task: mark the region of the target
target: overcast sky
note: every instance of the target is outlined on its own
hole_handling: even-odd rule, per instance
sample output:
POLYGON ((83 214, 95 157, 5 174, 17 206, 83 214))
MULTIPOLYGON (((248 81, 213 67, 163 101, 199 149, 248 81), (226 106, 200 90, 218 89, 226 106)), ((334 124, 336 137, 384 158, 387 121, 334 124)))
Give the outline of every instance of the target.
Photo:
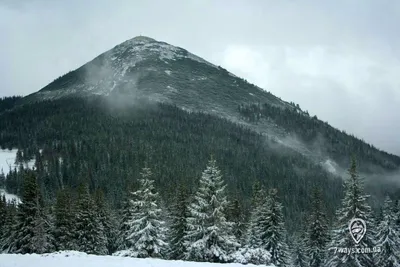
POLYGON ((25 95, 38 90, 59 76, 86 63, 101 53, 126 40, 138 35, 144 35, 182 47, 264 88, 285 100, 297 103, 305 110, 336 127, 352 133, 385 150, 400 155, 399 127, 400 123, 400 1, 396 0, 287 0, 245 0, 241 1, 231 0, 83 0, 54 1, 50 0, 0 0, 0 96, 19 94, 25 95))

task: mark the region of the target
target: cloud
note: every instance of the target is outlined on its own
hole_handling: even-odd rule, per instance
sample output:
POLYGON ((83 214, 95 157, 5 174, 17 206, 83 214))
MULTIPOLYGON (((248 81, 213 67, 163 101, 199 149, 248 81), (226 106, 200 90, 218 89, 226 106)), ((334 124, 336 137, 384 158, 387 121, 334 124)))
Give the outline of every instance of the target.
POLYGON ((293 101, 314 115, 340 129, 352 133, 389 151, 397 154, 400 150, 397 135, 400 125, 393 122, 400 122, 400 81, 397 75, 400 70, 400 65, 398 61, 392 58, 387 58, 383 55, 375 56, 366 52, 328 46, 300 47, 293 46, 289 47, 274 46, 254 47, 250 45, 232 45, 226 49, 223 58, 223 65, 233 72, 266 89, 288 101, 293 101))
POLYGON ((400 154, 400 142, 397 136, 399 121, 399 81, 395 76, 399 73, 400 39, 398 28, 400 21, 400 2, 396 0, 336 0, 300 0, 234 0, 230 1, 196 0, 142 1, 120 0, 77 0, 61 1, 39 0, 0 0, 0 30, 1 34, 0 65, 0 77, 2 81, 0 95, 27 94, 37 91, 57 77, 80 66, 105 51, 126 40, 138 35, 146 35, 184 48, 251 81, 288 101, 294 101, 313 114, 339 128, 355 134, 388 151, 400 154))

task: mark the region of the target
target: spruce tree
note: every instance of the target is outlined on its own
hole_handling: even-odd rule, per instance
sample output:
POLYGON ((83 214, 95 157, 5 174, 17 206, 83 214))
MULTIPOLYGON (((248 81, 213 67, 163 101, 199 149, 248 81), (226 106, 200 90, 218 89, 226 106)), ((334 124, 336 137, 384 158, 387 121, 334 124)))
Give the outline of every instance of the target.
POLYGON ((318 188, 314 188, 313 191, 311 206, 311 211, 310 215, 308 219, 308 227, 306 237, 306 243, 305 241, 307 255, 308 255, 310 260, 309 265, 311 267, 320 267, 324 264, 329 239, 328 228, 326 217, 325 213, 323 209, 324 207, 322 202, 322 198, 320 190, 318 188))
POLYGON ((107 246, 107 240, 105 236, 103 226, 100 222, 99 216, 96 212, 95 204, 89 192, 89 189, 87 185, 82 185, 79 189, 79 193, 76 213, 75 218, 76 231, 75 233, 77 245, 78 250, 89 254, 102 255, 108 255, 107 246))
POLYGON ((118 228, 118 235, 116 243, 117 248, 117 252, 124 251, 133 246, 133 245, 128 238, 129 231, 130 229, 129 222, 133 216, 132 212, 130 211, 134 210, 134 208, 132 203, 128 197, 124 202, 123 200, 123 205, 121 209, 120 209, 118 213, 119 215, 119 220, 117 220, 118 228))
POLYGON ((251 204, 252 208, 247 226, 245 237, 245 247, 253 249, 261 247, 261 233, 262 215, 266 195, 264 190, 261 186, 259 182, 256 182, 253 186, 253 193, 252 200, 251 204))
POLYGON ((0 194, 0 242, 2 237, 5 230, 6 219, 7 213, 7 202, 5 196, 0 194))
POLYGON ((226 220, 227 211, 229 204, 225 191, 225 185, 221 173, 216 164, 215 160, 211 158, 201 176, 199 188, 194 197, 193 201, 189 206, 189 216, 187 219, 187 224, 188 230, 185 236, 185 244, 187 248, 184 259, 196 261, 217 262, 230 262, 232 255, 240 245, 233 234, 233 223, 226 220))
POLYGON ((302 235, 298 236, 300 237, 295 237, 295 238, 292 251, 292 267, 311 267, 310 262, 309 255, 306 250, 306 241, 305 243, 306 238, 302 235))
POLYGON ((265 191, 258 181, 253 185, 253 194, 251 204, 252 209, 250 213, 250 217, 245 231, 243 241, 242 240, 243 245, 239 253, 236 257, 238 260, 241 256, 243 259, 237 262, 248 264, 247 263, 259 265, 265 265, 270 264, 271 258, 271 254, 262 246, 261 239, 261 235, 263 219, 263 213, 264 203, 266 200, 266 195, 265 191))
POLYGON ((55 207, 55 221, 54 234, 56 249, 59 250, 77 250, 78 248, 76 243, 75 234, 76 234, 75 229, 74 211, 73 206, 72 195, 68 189, 64 189, 58 192, 55 207))
POLYGON ((268 198, 265 202, 263 210, 263 215, 261 229, 261 246, 268 251, 271 255, 271 261, 273 265, 280 266, 287 266, 289 263, 289 249, 286 240, 286 231, 284 223, 283 208, 281 204, 278 199, 277 191, 278 190, 274 189, 269 190, 268 198))
POLYGON ((362 181, 357 172, 357 166, 354 156, 351 161, 351 165, 348 171, 350 178, 345 181, 345 195, 342 202, 342 206, 337 213, 337 222, 334 231, 333 230, 330 246, 330 256, 328 256, 327 267, 348 266, 374 266, 372 254, 343 253, 335 252, 334 248, 350 248, 354 247, 363 248, 367 247, 372 248, 374 245, 374 237, 375 233, 373 226, 371 207, 368 205, 367 200, 368 196, 364 195, 362 181), (349 223, 353 218, 358 218, 364 220, 367 228, 363 239, 356 245, 349 232, 349 223))
POLYGON ((393 211, 393 205, 391 199, 388 197, 386 197, 383 208, 382 220, 378 226, 376 239, 377 241, 377 246, 381 246, 381 253, 377 253, 375 256, 377 260, 376 261, 376 265, 382 267, 400 267, 400 232, 399 228, 395 224, 396 217, 393 211))
POLYGON ((106 202, 104 198, 104 193, 100 190, 96 190, 95 195, 96 214, 98 215, 100 224, 102 225, 107 242, 106 243, 108 254, 112 254, 118 249, 117 244, 118 232, 116 220, 115 216, 106 202))
MULTIPOLYGON (((3 232, 1 237, 0 235, 0 254, 1 252, 8 253, 14 253, 15 251, 15 244, 16 230, 15 225, 17 225, 17 205, 15 199, 12 200, 14 201, 7 202, 6 206, 5 223, 3 227, 3 232)), ((4 200, 5 202, 5 198, 4 196, 4 200)))
POLYGON ((170 258, 175 260, 179 260, 183 259, 186 252, 186 248, 184 242, 185 234, 187 231, 187 219, 189 215, 188 208, 188 193, 185 187, 181 186, 177 192, 177 196, 174 207, 173 206, 172 213, 171 236, 171 241, 170 243, 171 247, 170 258))
POLYGON ((125 235, 130 245, 128 251, 124 252, 126 257, 127 256, 142 258, 146 258, 150 257, 155 258, 160 258, 165 257, 165 253, 167 248, 166 236, 167 230, 165 227, 165 222, 162 217, 163 213, 160 204, 159 194, 155 191, 154 182, 152 179, 152 171, 146 167, 142 169, 139 190, 132 192, 132 196, 130 210, 131 218, 127 221, 128 231, 125 235))
POLYGON ((244 220, 242 208, 240 203, 238 199, 235 199, 231 204, 229 210, 229 211, 227 219, 232 222, 234 223, 233 230, 234 228, 234 234, 237 240, 242 240, 244 233, 244 220))
POLYGON ((22 203, 18 204, 17 223, 15 231, 15 252, 24 254, 27 253, 42 253, 51 251, 52 247, 52 239, 43 210, 39 190, 36 179, 35 173, 31 171, 27 171, 25 174, 23 183, 24 187, 22 198, 22 203))

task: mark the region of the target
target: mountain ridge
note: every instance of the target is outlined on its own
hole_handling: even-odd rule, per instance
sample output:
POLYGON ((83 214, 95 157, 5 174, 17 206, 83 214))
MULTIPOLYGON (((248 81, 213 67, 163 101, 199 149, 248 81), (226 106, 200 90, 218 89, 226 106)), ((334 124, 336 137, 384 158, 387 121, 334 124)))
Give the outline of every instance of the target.
MULTIPOLYGON (((147 98, 176 105, 185 110, 192 110, 205 112, 226 118, 247 126, 270 137, 277 137, 278 141, 287 138, 286 131, 267 120, 256 124, 242 119, 237 111, 237 106, 243 104, 266 103, 270 105, 296 112, 312 119, 317 119, 316 115, 312 117, 297 105, 284 101, 261 88, 252 84, 221 67, 213 64, 189 52, 185 49, 162 42, 146 36, 136 36, 117 45, 80 67, 58 78, 37 92, 25 97, 24 101, 35 101, 47 99, 56 99, 67 96, 75 95, 86 96, 94 95, 115 96, 121 95, 125 98, 147 98)), ((296 138, 291 138, 290 142, 280 142, 311 157, 316 154, 296 138)), ((399 157, 372 146, 377 151, 390 158, 399 157)), ((322 155, 314 160, 323 162, 331 159, 322 155)), ((333 127, 332 128, 344 134, 348 134, 333 127)))

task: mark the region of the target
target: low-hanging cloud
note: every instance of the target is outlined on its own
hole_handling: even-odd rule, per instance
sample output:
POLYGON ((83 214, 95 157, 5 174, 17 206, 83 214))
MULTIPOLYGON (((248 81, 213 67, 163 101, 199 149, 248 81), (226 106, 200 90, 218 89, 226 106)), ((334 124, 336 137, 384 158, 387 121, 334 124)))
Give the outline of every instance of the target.
POLYGON ((397 28, 400 23, 400 2, 396 0, 315 1, 311 0, 296 1, 252 0, 214 1, 178 0, 162 1, 154 0, 142 1, 120 0, 55 1, 43 0, 0 0, 0 27, 1 37, 0 62, 1 96, 19 94, 26 95, 38 90, 59 76, 86 63, 101 53, 126 40, 138 35, 146 35, 184 48, 264 88, 285 100, 299 103, 302 108, 337 127, 358 136, 389 152, 400 154, 400 142, 397 135, 400 119, 399 80, 394 76, 399 73, 400 39, 397 28))

